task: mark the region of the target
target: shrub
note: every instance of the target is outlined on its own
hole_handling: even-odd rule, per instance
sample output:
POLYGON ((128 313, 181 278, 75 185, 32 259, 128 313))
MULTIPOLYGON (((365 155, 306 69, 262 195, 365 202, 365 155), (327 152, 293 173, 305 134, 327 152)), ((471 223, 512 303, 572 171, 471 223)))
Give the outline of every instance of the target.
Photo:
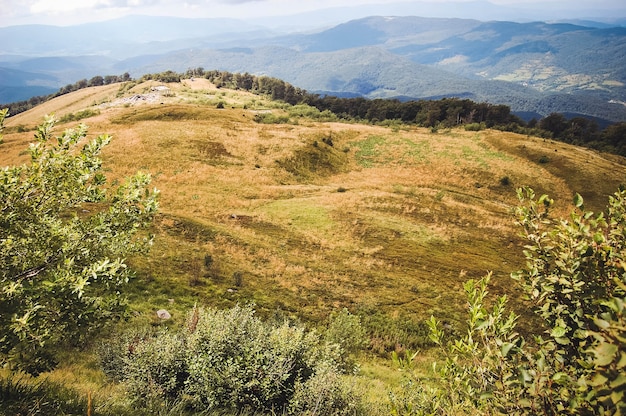
POLYGON ((122 361, 127 368, 126 379, 130 394, 144 405, 156 403, 161 398, 172 401, 179 398, 180 393, 184 390, 187 377, 185 350, 185 340, 180 334, 165 330, 149 338, 137 338, 129 340, 128 347, 129 359, 122 361))
POLYGON ((334 313, 330 316, 330 321, 324 335, 325 341, 330 344, 334 344, 338 345, 340 349, 341 361, 340 366, 345 370, 350 371, 354 366, 353 356, 366 347, 367 343, 366 333, 362 326, 359 316, 351 314, 348 310, 344 308, 340 312, 334 313))
POLYGON ((482 123, 470 123, 465 125, 464 128, 467 131, 480 131, 485 129, 486 127, 485 123, 484 122, 482 123))
POLYGON ((69 113, 61 117, 59 120, 60 123, 64 123, 68 122, 77 121, 87 118, 95 116, 100 114, 99 110, 86 109, 75 113, 69 113))
POLYGON ((332 366, 325 362, 317 368, 315 373, 303 383, 296 383, 294 394, 289 404, 288 414, 295 415, 351 415, 364 414, 365 410, 358 399, 353 389, 344 382, 340 373, 332 366))
POLYGON ((4 126, 4 121, 6 117, 7 117, 9 113, 7 108, 3 108, 5 109, 0 109, 0 144, 4 143, 3 142, 2 130, 4 126))
MULTIPOLYGON (((34 375, 55 367, 59 353, 65 348, 83 344, 98 329, 124 315, 124 299, 121 294, 131 275, 123 259, 129 254, 145 252, 151 244, 151 237, 145 234, 158 208, 157 191, 149 192, 150 175, 139 173, 129 178, 123 185, 112 187, 107 185, 99 154, 111 139, 105 134, 86 142, 87 126, 66 130, 61 136, 53 137, 54 118, 46 117, 35 133, 36 142, 28 148, 30 164, 0 169, 0 311, 0 366, 24 371, 34 375), (84 210, 85 204, 90 204, 90 210, 84 210)), ((0 112, 0 134, 3 126, 4 112, 0 112)))
MULTIPOLYGON (((189 318, 187 329, 178 331, 164 331, 149 335, 139 332, 125 336, 125 340, 115 347, 114 358, 108 349, 102 358, 122 365, 122 377, 137 408, 159 407, 167 403, 182 403, 195 411, 235 411, 248 410, 275 412, 315 411, 318 415, 343 414, 344 409, 357 407, 358 400, 343 383, 338 357, 339 346, 335 344, 323 344, 316 332, 307 332, 303 327, 284 322, 277 324, 266 323, 255 316, 253 308, 238 306, 228 310, 194 309, 189 318), (314 386, 320 393, 312 397, 308 394, 314 386)), ((109 368, 108 374, 116 377, 116 372, 109 368)))
POLYGON ((626 192, 620 191, 610 198, 607 212, 596 215, 584 209, 583 200, 578 194, 574 200, 576 208, 567 220, 553 220, 548 216, 552 200, 545 195, 537 199, 531 189, 519 189, 518 194, 522 205, 515 211, 529 243, 525 251, 526 267, 512 275, 522 286, 544 323, 544 331, 528 343, 515 332, 517 314, 505 314, 506 297, 499 297, 491 310, 484 305, 488 277, 477 283, 472 281, 464 284, 470 307, 466 335, 450 342, 443 342, 443 335, 436 320, 432 318, 430 322, 432 340, 445 349, 446 361, 438 370, 439 385, 430 392, 418 384, 412 387, 415 391, 392 401, 392 409, 401 409, 407 414, 425 414, 445 409, 447 413, 482 414, 624 414, 626 410, 624 395, 626 391, 626 321, 623 314, 626 301, 626 192))
POLYGON ((286 124, 290 122, 290 119, 288 115, 277 115, 270 113, 259 113, 254 116, 254 121, 261 124, 286 124))

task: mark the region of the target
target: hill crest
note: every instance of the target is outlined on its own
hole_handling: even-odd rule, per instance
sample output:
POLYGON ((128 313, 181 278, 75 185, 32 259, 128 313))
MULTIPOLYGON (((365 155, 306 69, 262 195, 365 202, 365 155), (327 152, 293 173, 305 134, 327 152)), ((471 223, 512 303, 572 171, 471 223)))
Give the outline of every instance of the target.
POLYGON ((626 75, 620 59, 626 49, 626 35, 623 28, 596 27, 559 23, 482 22, 477 20, 412 17, 371 16, 306 33, 282 33, 254 25, 231 21, 216 21, 207 26, 201 18, 188 20, 145 17, 66 28, 36 27, 29 36, 16 36, 21 27, 0 28, 0 37, 12 39, 0 54, 0 67, 16 76, 0 79, 0 103, 16 100, 22 87, 25 100, 35 86, 62 85, 98 75, 129 73, 138 78, 144 74, 168 70, 183 71, 195 67, 271 75, 313 92, 358 95, 370 98, 406 97, 415 99, 431 97, 461 97, 470 95, 473 99, 508 105, 516 112, 533 112, 545 116, 553 112, 579 114, 616 122, 626 120, 626 107, 613 103, 625 101, 626 75), (62 71, 43 66, 31 58, 58 56, 65 66, 62 71), (381 50, 387 53, 381 61, 381 50), (101 33, 112 33, 108 38, 101 33))

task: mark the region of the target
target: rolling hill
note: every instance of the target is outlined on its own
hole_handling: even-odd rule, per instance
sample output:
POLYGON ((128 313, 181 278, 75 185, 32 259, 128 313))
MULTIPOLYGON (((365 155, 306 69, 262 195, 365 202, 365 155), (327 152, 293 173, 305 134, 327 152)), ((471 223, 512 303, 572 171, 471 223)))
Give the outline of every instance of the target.
POLYGON ((248 93, 217 89, 202 78, 169 85, 167 95, 151 90, 156 84, 144 83, 127 90, 119 84, 89 88, 62 96, 9 119, 0 157, 2 166, 23 161, 23 151, 32 137, 32 129, 48 112, 69 120, 82 113, 93 134, 110 133, 115 138, 103 156, 112 182, 139 169, 153 174, 155 186, 162 191, 161 214, 155 228, 157 243, 150 257, 133 262, 138 271, 136 307, 144 312, 162 305, 169 297, 177 299, 173 309, 182 310, 197 301, 223 305, 253 301, 266 311, 281 309, 312 319, 319 319, 338 307, 373 308, 389 314, 406 313, 416 318, 434 314, 454 314, 462 309, 458 296, 462 280, 494 271, 499 292, 510 287, 508 274, 521 264, 521 250, 510 210, 516 203, 515 187, 527 185, 553 196, 564 210, 574 191, 582 194, 590 206, 599 209, 625 179, 626 167, 624 159, 549 141, 495 131, 471 132, 453 130, 437 133, 413 127, 390 128, 370 125, 321 122, 303 115, 313 110, 286 106, 248 93), (253 119, 262 112, 290 119, 286 124, 259 124, 253 119), (243 273, 243 285, 232 292, 234 272, 243 273), (205 270, 202 264, 206 254, 214 259, 214 269, 205 270), (543 155, 550 163, 539 163, 543 155))
MULTIPOLYGON (((305 106, 290 106, 258 95, 216 87, 204 79, 195 78, 165 85, 154 82, 117 84, 87 88, 64 95, 8 119, 0 149, 0 167, 27 162, 25 150, 44 114, 56 114, 58 131, 83 123, 89 126, 90 136, 107 133, 114 137, 102 155, 108 183, 114 184, 139 170, 152 174, 154 186, 161 191, 160 211, 153 226, 156 241, 148 256, 128 259, 136 274, 128 288, 131 325, 184 325, 187 312, 196 304, 221 308, 253 303, 261 316, 288 316, 314 327, 343 307, 360 316, 368 334, 370 356, 357 380, 369 393, 372 401, 380 404, 389 388, 401 384, 402 373, 375 359, 392 351, 420 348, 427 344, 423 321, 432 314, 455 330, 466 308, 462 282, 494 271, 490 293, 511 295, 511 307, 526 318, 528 311, 509 275, 523 265, 523 243, 511 211, 518 204, 515 188, 527 185, 556 199, 555 216, 568 214, 573 193, 582 193, 586 206, 597 211, 605 207, 608 196, 626 182, 626 159, 556 142, 498 131, 432 130, 397 124, 386 126, 342 122, 305 106), (163 324, 154 313, 166 307, 173 319, 163 324)), ((96 391, 95 399, 102 402, 122 395, 94 369, 93 356, 72 357, 50 376, 82 391, 96 391)), ((522 330, 533 323, 524 319, 519 323, 522 330)))

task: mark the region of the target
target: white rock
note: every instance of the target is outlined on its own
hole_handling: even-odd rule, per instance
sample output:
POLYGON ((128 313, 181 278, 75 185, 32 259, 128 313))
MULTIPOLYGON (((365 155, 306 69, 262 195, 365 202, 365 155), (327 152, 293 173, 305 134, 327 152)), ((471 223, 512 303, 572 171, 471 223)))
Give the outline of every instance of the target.
POLYGON ((156 312, 156 313, 159 318, 163 320, 166 320, 171 318, 171 314, 166 310, 165 309, 161 309, 156 312))

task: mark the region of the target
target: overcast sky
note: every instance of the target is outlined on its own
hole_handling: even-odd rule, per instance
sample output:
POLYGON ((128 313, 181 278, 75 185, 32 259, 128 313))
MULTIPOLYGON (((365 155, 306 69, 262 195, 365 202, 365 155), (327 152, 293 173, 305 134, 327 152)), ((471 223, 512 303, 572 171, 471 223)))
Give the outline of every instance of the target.
MULTIPOLYGON (((106 20, 130 14, 139 14, 190 17, 227 17, 248 19, 258 17, 285 15, 340 6, 362 6, 372 4, 397 3, 417 3, 410 0, 188 0, 184 1, 176 0, 0 0, 0 26, 10 26, 24 24, 37 24, 66 25, 101 20, 106 20)), ((524 8, 548 8, 554 10, 594 10, 605 16, 622 17, 626 16, 616 16, 610 10, 619 10, 621 14, 625 9, 624 0, 490 0, 492 4, 524 8)), ((448 3, 452 0, 422 0, 422 2, 437 5, 448 3)), ((454 0, 460 2, 473 0, 454 0)))

